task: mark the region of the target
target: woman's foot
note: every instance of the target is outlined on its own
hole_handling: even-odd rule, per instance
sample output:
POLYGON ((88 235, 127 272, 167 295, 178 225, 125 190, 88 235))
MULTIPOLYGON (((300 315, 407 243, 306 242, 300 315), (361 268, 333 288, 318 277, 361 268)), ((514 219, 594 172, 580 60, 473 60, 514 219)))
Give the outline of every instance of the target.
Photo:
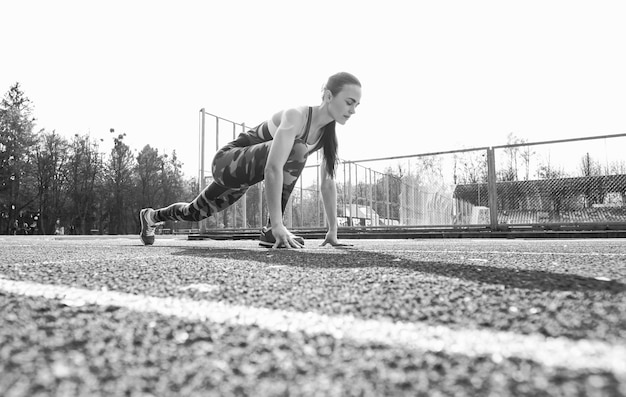
POLYGON ((155 235, 156 223, 152 221, 152 212, 155 211, 151 208, 145 208, 140 211, 141 232, 140 235, 142 242, 146 245, 152 245, 155 240, 155 235))

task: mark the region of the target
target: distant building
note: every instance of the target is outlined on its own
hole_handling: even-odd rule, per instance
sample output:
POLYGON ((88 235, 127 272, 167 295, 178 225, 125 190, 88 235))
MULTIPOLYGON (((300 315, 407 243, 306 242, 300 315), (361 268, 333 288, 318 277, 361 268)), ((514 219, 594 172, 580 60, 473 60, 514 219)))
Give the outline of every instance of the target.
MULTIPOLYGON (((561 178, 538 180, 500 182, 496 184, 498 203, 498 223, 505 223, 582 222, 626 222, 626 174, 615 175, 561 178)), ((457 185, 452 196, 457 200, 457 212, 463 214, 458 208, 469 203, 473 206, 489 207, 487 183, 457 185)), ((460 219, 458 223, 471 223, 469 219, 460 219)))

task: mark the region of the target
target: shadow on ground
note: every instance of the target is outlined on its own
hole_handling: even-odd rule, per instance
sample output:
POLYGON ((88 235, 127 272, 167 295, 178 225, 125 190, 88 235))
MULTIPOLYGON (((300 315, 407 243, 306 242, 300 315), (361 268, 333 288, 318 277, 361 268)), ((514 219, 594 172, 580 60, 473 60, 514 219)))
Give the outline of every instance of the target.
POLYGON ((511 269, 475 264, 467 264, 448 262, 438 262, 416 261, 382 253, 352 249, 343 249, 341 253, 317 252, 293 250, 255 250, 200 248, 192 248, 173 253, 174 256, 190 256, 204 258, 220 258, 247 261, 256 261, 270 264, 310 268, 326 268, 330 269, 345 268, 389 267, 471 281, 486 284, 502 285, 512 288, 549 291, 599 291, 617 294, 626 292, 626 285, 615 281, 604 281, 577 275, 529 270, 511 269))

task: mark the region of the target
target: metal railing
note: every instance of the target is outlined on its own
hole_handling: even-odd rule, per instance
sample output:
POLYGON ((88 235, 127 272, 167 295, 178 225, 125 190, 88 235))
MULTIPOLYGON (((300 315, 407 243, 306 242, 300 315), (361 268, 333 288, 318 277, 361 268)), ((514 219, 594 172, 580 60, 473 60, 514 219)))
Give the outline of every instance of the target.
MULTIPOLYGON (((340 226, 368 228, 480 228, 499 230, 521 227, 554 227, 573 226, 581 228, 626 227, 626 161, 623 154, 626 150, 626 134, 602 136, 475 148, 351 161, 341 159, 336 172, 337 194, 337 214, 340 226)), ((291 228, 312 228, 325 226, 325 219, 320 190, 319 165, 321 160, 319 152, 310 157, 293 193, 285 213, 285 224, 291 228)), ((224 212, 200 223, 201 231, 210 228, 260 228, 267 219, 263 182, 252 187, 241 200, 224 212)), ((200 163, 199 176, 202 189, 210 179, 205 169, 205 138, 207 134, 215 137, 215 151, 246 129, 245 124, 231 121, 201 110, 200 135, 200 163)))

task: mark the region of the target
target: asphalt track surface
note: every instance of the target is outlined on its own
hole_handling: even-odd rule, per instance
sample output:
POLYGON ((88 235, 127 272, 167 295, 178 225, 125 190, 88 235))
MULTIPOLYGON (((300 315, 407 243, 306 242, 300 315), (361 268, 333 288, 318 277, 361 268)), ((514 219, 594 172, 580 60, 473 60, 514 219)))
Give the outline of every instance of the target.
POLYGON ((0 239, 0 396, 368 396, 372 395, 477 396, 626 396, 626 239, 560 240, 450 240, 353 240, 351 249, 320 247, 320 240, 307 240, 304 250, 269 250, 257 247, 257 241, 189 241, 183 237, 158 238, 154 246, 144 247, 136 236, 92 238, 6 236, 0 239))

